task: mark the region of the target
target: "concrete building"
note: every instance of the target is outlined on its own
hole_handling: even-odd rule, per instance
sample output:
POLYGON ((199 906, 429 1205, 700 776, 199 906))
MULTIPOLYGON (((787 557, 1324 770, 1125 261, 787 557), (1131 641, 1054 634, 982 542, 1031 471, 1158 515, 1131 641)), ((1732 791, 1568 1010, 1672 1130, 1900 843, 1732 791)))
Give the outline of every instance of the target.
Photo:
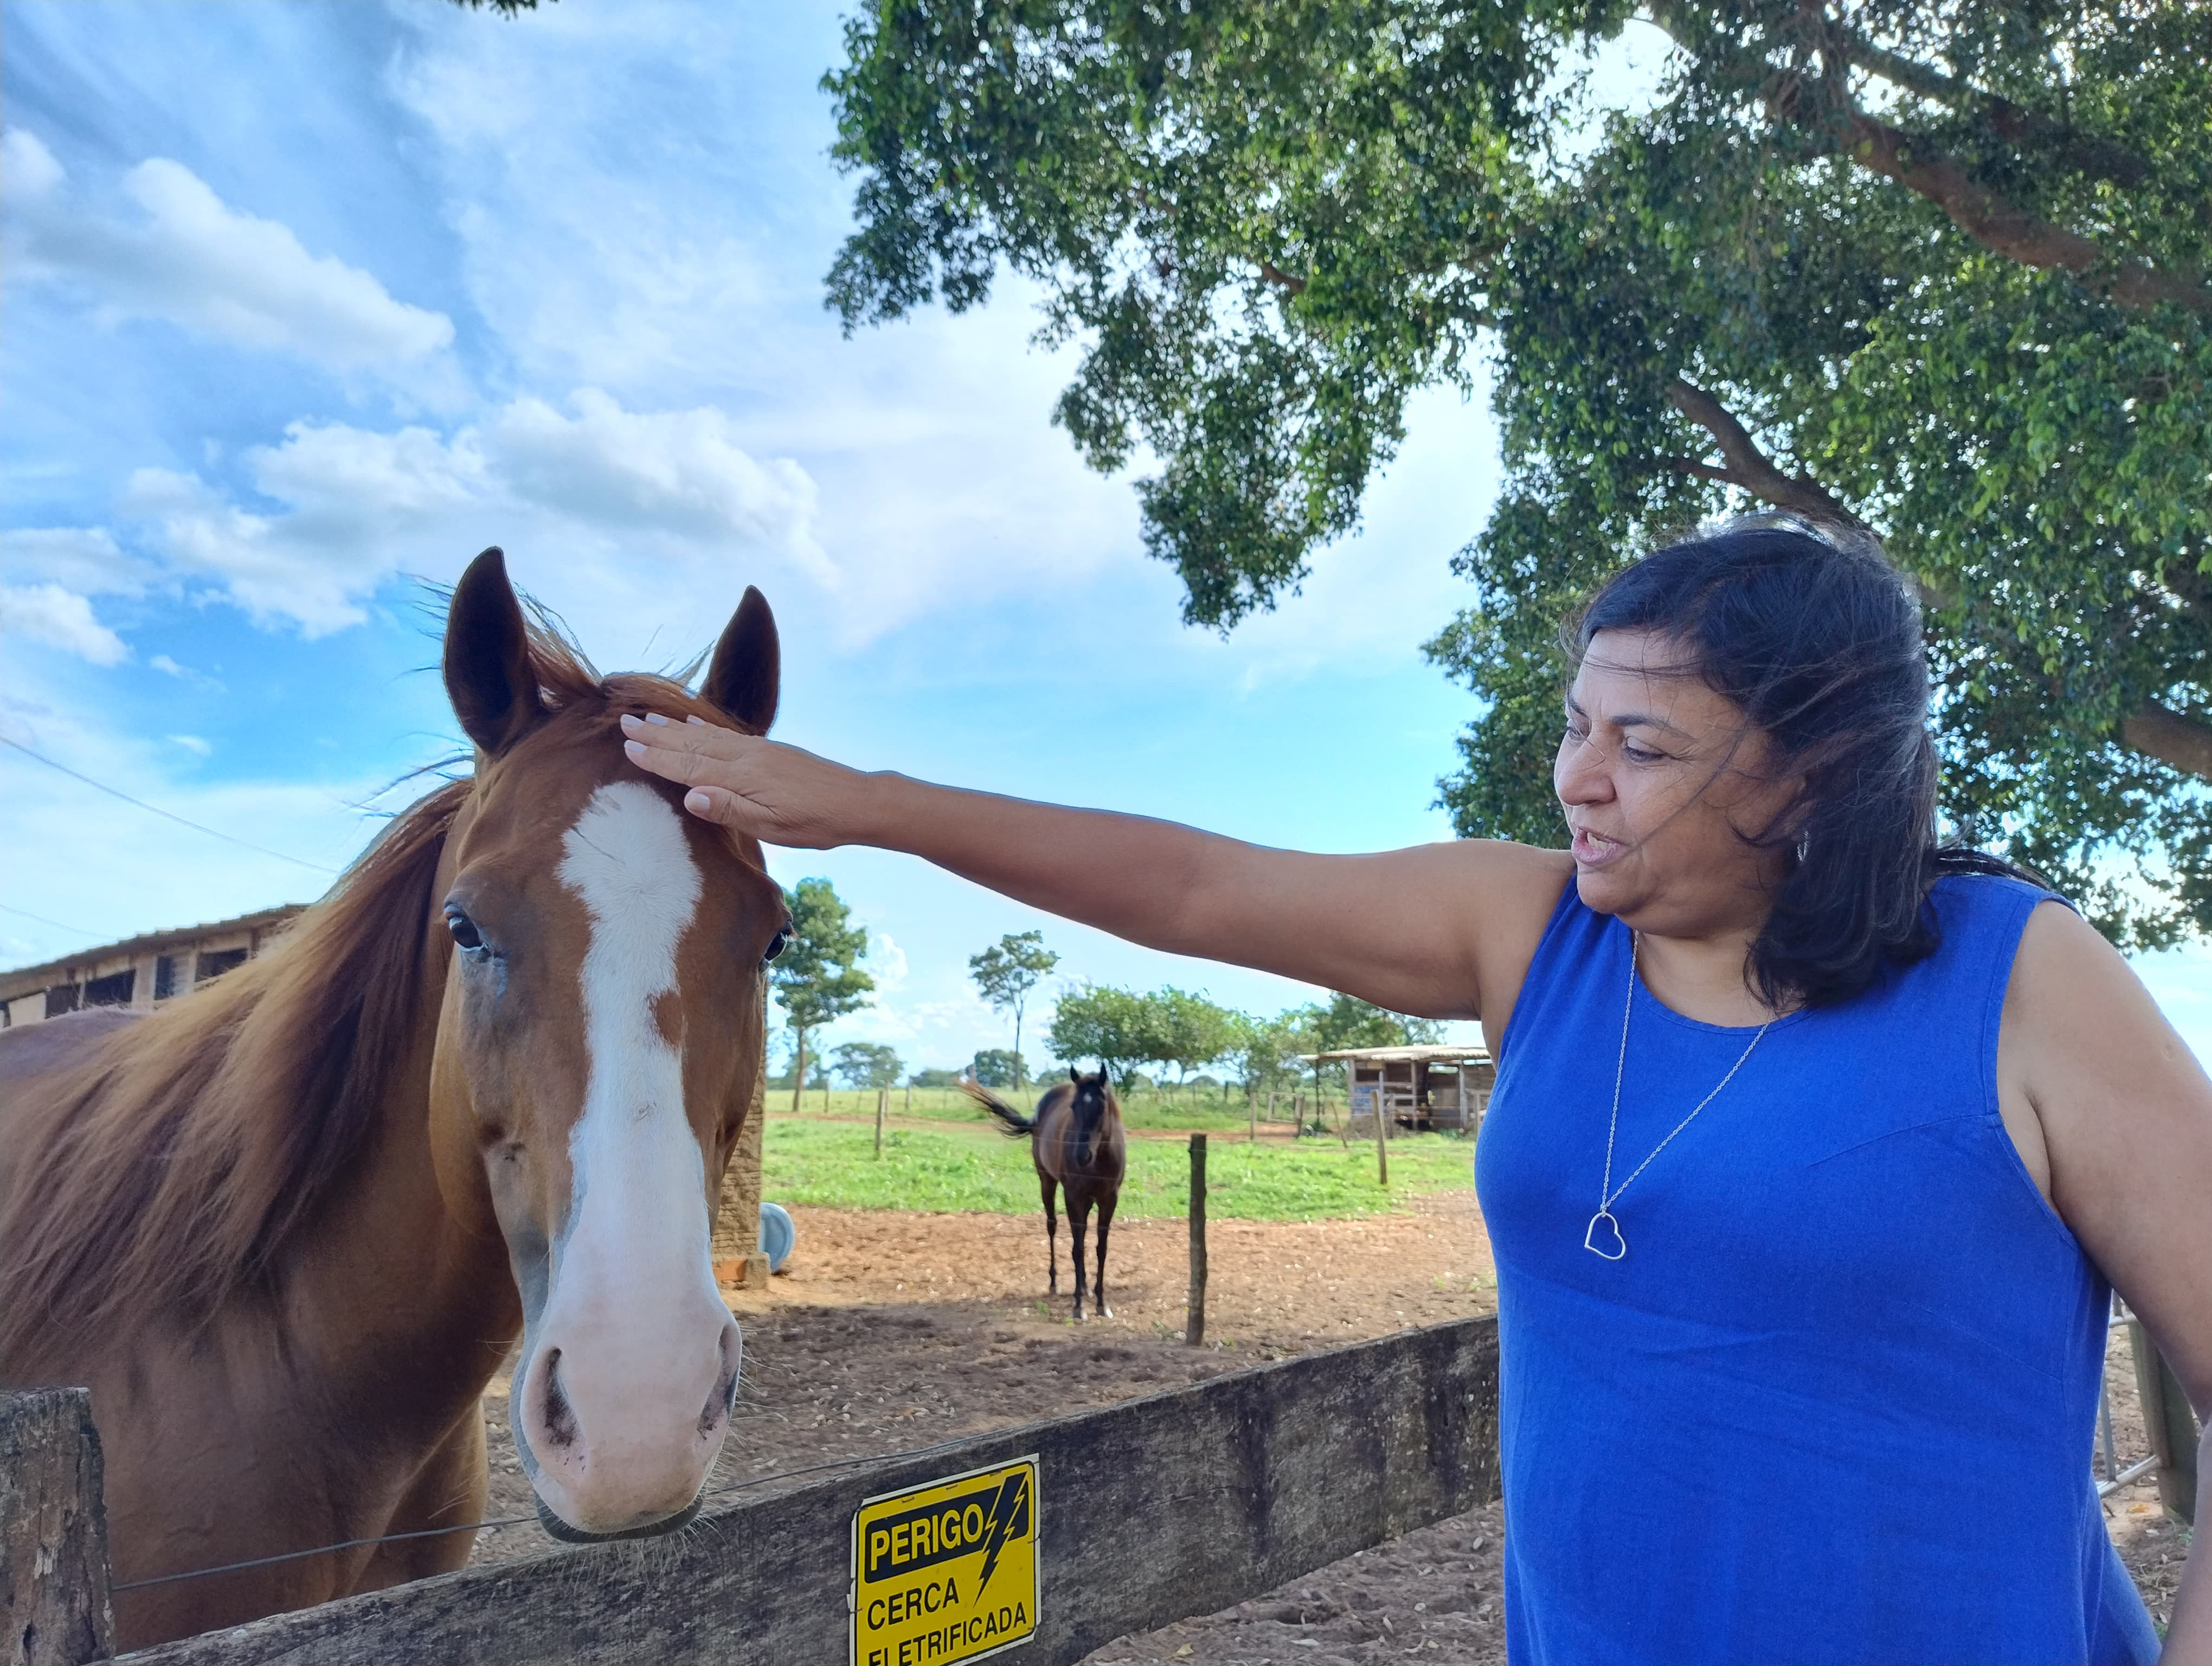
POLYGON ((149 933, 42 964, 0 973, 0 1029, 38 1022, 85 1007, 108 1005, 148 1009, 258 955, 306 906, 286 904, 222 921, 149 933))

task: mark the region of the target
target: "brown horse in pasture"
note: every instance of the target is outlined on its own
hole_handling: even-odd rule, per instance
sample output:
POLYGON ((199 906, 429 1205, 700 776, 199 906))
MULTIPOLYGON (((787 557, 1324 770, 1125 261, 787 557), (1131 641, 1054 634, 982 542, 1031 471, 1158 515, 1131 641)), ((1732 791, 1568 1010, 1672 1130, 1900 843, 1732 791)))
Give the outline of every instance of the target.
POLYGON ((1028 1117, 971 1079, 961 1083, 968 1095, 993 1115, 1008 1136, 1031 1138, 1033 1162, 1040 1182, 1048 1231, 1050 1293, 1057 1294, 1055 1189, 1064 1192, 1073 1256, 1074 1317, 1081 1320, 1085 1291, 1085 1237, 1087 1219, 1095 1202, 1098 1212, 1096 1284, 1092 1301, 1097 1316, 1112 1316, 1106 1304, 1104 1270, 1110 1228, 1126 1168, 1126 1140, 1116 1098, 1106 1071, 1085 1076, 1070 1068, 1070 1080, 1050 1087, 1038 1100, 1035 1117, 1028 1117))
MULTIPOLYGON (((511 1422, 546 1526, 568 1539, 643 1536, 690 1520, 727 1428, 741 1342, 709 1265, 712 1215, 760 1067, 763 964, 783 946, 789 921, 757 845, 682 813, 678 791, 623 763, 617 721, 624 712, 768 728, 778 699, 779 648, 769 609, 750 588, 717 645, 699 694, 657 676, 599 676, 555 633, 527 622, 495 549, 477 557, 453 593, 442 668, 454 712, 477 748, 474 777, 441 787, 398 818, 270 952, 131 1024, 82 1027, 82 1045, 11 1048, 0 1065, 0 1385, 89 1385, 102 1441, 114 1574, 118 1584, 481 1519, 489 1484, 479 1395, 519 1336, 511 1422)), ((456 1530, 118 1591, 118 1642, 132 1647, 461 1566, 474 1535, 456 1530)))

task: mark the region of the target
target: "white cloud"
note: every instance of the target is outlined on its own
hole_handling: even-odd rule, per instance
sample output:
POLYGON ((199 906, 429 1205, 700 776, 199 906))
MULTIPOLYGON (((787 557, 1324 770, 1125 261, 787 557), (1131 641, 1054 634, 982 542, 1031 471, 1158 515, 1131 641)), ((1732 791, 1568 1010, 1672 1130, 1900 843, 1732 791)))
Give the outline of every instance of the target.
POLYGON ((872 933, 867 959, 870 971, 875 981, 879 994, 888 995, 896 993, 906 985, 909 974, 908 959, 903 949, 888 933, 872 933))
POLYGON ((120 664, 130 652, 118 635, 95 619, 88 599, 55 582, 21 587, 0 586, 0 634, 21 635, 80 656, 94 664, 106 666, 120 664))
POLYGON ((151 540, 176 568, 218 580, 235 601, 264 625, 289 621, 313 637, 360 622, 376 587, 403 570, 442 575, 486 543, 529 540, 540 572, 545 553, 595 554, 612 543, 655 544, 665 556, 721 556, 735 548, 777 550, 826 587, 836 580, 811 532, 815 491, 806 472, 789 459, 757 459, 732 442, 729 418, 714 407, 667 412, 629 412, 605 393, 585 388, 573 397, 573 419, 535 398, 520 398, 448 440, 420 426, 383 434, 341 423, 293 423, 282 445, 250 449, 243 459, 259 494, 284 508, 269 514, 241 507, 195 475, 155 468, 135 472, 125 501, 125 514, 151 524, 151 540))
POLYGON ((204 738, 189 734, 169 734, 167 739, 172 743, 199 757, 204 758, 212 755, 212 745, 204 738))
POLYGON ((682 536, 785 548, 828 584, 836 578, 810 531, 816 498, 813 481, 787 457, 758 462, 734 441, 734 423, 714 407, 653 413, 625 411, 605 392, 586 387, 571 396, 576 416, 568 419, 537 398, 519 398, 498 414, 483 435, 485 452, 515 496, 602 527, 656 529, 682 536))
POLYGON ((0 580, 52 581, 84 595, 109 593, 133 595, 141 594, 156 575, 151 565, 122 550, 105 528, 53 527, 0 530, 0 580))
POLYGON ((9 129, 0 135, 0 178, 3 178, 10 198, 18 201, 47 196, 62 184, 65 173, 58 160, 35 135, 23 129, 9 129))
POLYGON ((63 167, 35 135, 16 128, 4 135, 4 154, 15 222, 9 264, 12 277, 86 286, 110 318, 155 317, 241 347, 292 356, 334 372, 376 375, 442 402, 454 398, 460 385, 447 355, 455 331, 447 315, 396 300, 376 277, 332 256, 311 254, 286 225, 229 207, 192 171, 167 158, 149 158, 122 175, 121 189, 139 212, 131 217, 106 214, 72 197, 63 167))

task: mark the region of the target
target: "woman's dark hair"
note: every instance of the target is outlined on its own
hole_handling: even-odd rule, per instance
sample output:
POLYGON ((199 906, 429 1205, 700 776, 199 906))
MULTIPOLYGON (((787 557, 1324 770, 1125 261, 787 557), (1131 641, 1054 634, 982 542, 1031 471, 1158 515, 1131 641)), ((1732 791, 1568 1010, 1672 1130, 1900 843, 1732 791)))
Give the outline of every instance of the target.
POLYGON ((1751 844, 1791 852, 1788 873, 1747 965, 1747 981, 1769 1006, 1834 1004, 1863 992, 1888 965, 1910 965, 1936 949, 1941 932, 1927 897, 1944 873, 2019 873, 1996 856, 1939 842, 1936 829, 1937 762, 1929 727, 1929 690, 1919 605, 1871 536, 1819 529, 1791 519, 1758 516, 1678 542, 1638 560, 1607 581, 1562 630, 1563 647, 1577 666, 1601 630, 1662 632, 1690 649, 1692 673, 1735 704, 1769 742, 1765 769, 1776 777, 1802 774, 1805 788, 1767 827, 1742 834, 1751 844))

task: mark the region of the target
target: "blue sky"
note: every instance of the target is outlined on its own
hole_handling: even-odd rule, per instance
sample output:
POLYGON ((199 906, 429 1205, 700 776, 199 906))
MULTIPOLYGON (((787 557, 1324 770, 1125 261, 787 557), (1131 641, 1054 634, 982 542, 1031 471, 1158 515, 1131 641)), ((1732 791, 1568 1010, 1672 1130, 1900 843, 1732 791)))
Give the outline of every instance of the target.
MULTIPOLYGON (((832 120, 817 81, 840 52, 836 9, 570 0, 510 22, 430 0, 347 6, 8 0, 1 174, 6 280, 0 362, 0 734, 147 801, 299 860, 277 860, 159 820, 0 748, 0 964, 23 964, 112 937, 313 896, 371 831, 390 781, 456 748, 419 591, 496 541, 519 581, 565 616, 603 669, 668 665, 708 645, 748 581, 775 605, 786 647, 781 737, 852 763, 1024 794, 1164 814, 1267 842, 1351 851, 1449 836, 1432 796, 1470 702, 1419 657, 1419 644, 1468 597, 1445 562, 1485 516, 1497 481, 1497 440, 1482 404, 1425 397, 1357 536, 1321 554, 1304 594, 1226 639, 1180 627, 1173 576, 1141 553, 1130 483, 1087 473, 1048 416, 1070 361, 1030 345, 1035 310, 1018 283, 958 319, 938 312, 845 340, 821 304, 821 278, 848 228, 850 187, 827 163, 832 120)), ((913 1063, 955 1063, 1006 1033, 966 982, 966 957, 1004 932, 1041 925, 1070 979, 1192 987, 1256 1010, 1311 998, 1284 980, 1146 952, 1022 909, 903 857, 779 852, 777 875, 828 874, 872 932, 880 1002, 830 1038, 888 1040, 913 1063)), ((2146 977, 2201 1055, 2212 1055, 2212 958, 2196 950, 2144 963, 2146 977)))

